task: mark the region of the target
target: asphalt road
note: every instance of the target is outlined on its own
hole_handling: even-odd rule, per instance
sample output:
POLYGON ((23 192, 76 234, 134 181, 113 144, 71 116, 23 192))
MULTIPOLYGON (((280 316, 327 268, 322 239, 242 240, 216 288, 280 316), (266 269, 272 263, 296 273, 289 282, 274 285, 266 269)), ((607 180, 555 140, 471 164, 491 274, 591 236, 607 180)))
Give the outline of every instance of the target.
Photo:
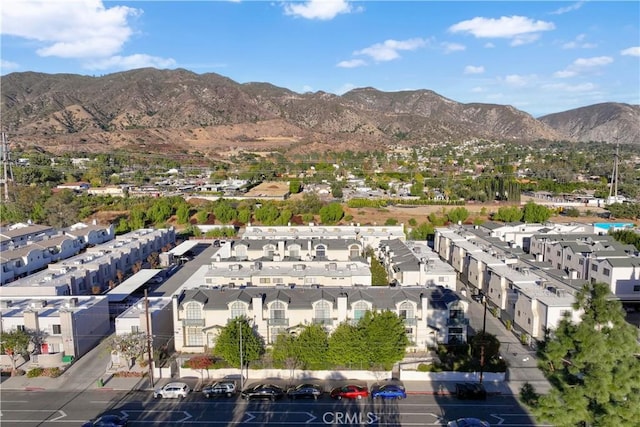
POLYGON ((368 399, 360 401, 335 401, 325 396, 317 401, 308 400, 252 401, 246 402, 237 397, 205 399, 196 391, 183 400, 171 399, 153 399, 150 392, 87 391, 83 392, 11 392, 3 393, 0 424, 10 426, 76 426, 103 413, 127 413, 131 426, 159 425, 172 426, 305 426, 339 425, 358 426, 413 426, 446 425, 446 421, 462 417, 474 416, 487 420, 493 425, 526 427, 536 425, 527 413, 514 398, 505 396, 493 396, 484 401, 462 401, 451 396, 411 395, 405 400, 372 401, 368 399), (32 409, 36 400, 38 409, 32 409))

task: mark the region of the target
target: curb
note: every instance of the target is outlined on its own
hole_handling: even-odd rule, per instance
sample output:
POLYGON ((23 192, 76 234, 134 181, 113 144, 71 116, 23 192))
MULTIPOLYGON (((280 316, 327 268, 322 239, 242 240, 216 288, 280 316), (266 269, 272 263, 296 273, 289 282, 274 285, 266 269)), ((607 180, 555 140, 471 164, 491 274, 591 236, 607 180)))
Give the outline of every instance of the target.
POLYGON ((46 391, 46 389, 42 387, 24 387, 24 390, 27 391, 46 391))

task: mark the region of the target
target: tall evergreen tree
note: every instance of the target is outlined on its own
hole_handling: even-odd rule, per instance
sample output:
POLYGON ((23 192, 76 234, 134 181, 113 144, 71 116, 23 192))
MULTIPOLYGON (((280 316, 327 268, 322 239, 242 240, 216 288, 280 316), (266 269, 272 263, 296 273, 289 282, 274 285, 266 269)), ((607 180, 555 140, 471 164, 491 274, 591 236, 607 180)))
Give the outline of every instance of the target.
POLYGON ((540 353, 542 366, 553 386, 551 392, 531 402, 533 412, 541 422, 550 422, 558 427, 579 425, 610 426, 637 426, 640 419, 640 348, 637 329, 625 321, 623 310, 619 301, 610 299, 609 287, 604 283, 587 284, 577 295, 574 309, 583 311, 581 322, 575 325, 567 316, 562 320, 550 339, 544 342, 540 353))

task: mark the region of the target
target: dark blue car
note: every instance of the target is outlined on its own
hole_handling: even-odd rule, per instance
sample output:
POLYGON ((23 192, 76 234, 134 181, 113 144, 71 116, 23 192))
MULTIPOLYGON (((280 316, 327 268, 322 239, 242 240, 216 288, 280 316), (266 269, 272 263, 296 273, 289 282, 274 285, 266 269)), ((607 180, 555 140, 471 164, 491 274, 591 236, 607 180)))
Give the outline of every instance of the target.
POLYGON ((406 398, 406 392, 404 388, 398 385, 388 384, 374 389, 371 394, 373 399, 402 399, 406 398))

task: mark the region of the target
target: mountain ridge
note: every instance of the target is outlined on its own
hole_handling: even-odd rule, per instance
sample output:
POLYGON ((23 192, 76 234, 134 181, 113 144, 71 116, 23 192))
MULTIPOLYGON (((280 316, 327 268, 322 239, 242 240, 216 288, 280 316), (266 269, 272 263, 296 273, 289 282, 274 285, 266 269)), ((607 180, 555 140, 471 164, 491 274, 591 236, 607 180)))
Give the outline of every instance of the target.
POLYGON ((640 144, 638 127, 640 107, 616 103, 605 103, 545 116, 538 119, 509 105, 456 102, 428 89, 393 92, 383 92, 371 87, 354 89, 342 95, 319 92, 299 93, 264 82, 238 83, 227 77, 214 73, 197 74, 186 69, 166 70, 144 68, 95 77, 70 74, 49 74, 33 72, 12 73, 0 78, 3 107, 1 127, 21 143, 58 151, 78 150, 99 151, 116 148, 214 153, 228 149, 286 149, 290 152, 379 149, 394 145, 419 145, 480 139, 531 142, 538 140, 582 141, 591 134, 613 143, 612 131, 616 131, 616 142, 640 144))

